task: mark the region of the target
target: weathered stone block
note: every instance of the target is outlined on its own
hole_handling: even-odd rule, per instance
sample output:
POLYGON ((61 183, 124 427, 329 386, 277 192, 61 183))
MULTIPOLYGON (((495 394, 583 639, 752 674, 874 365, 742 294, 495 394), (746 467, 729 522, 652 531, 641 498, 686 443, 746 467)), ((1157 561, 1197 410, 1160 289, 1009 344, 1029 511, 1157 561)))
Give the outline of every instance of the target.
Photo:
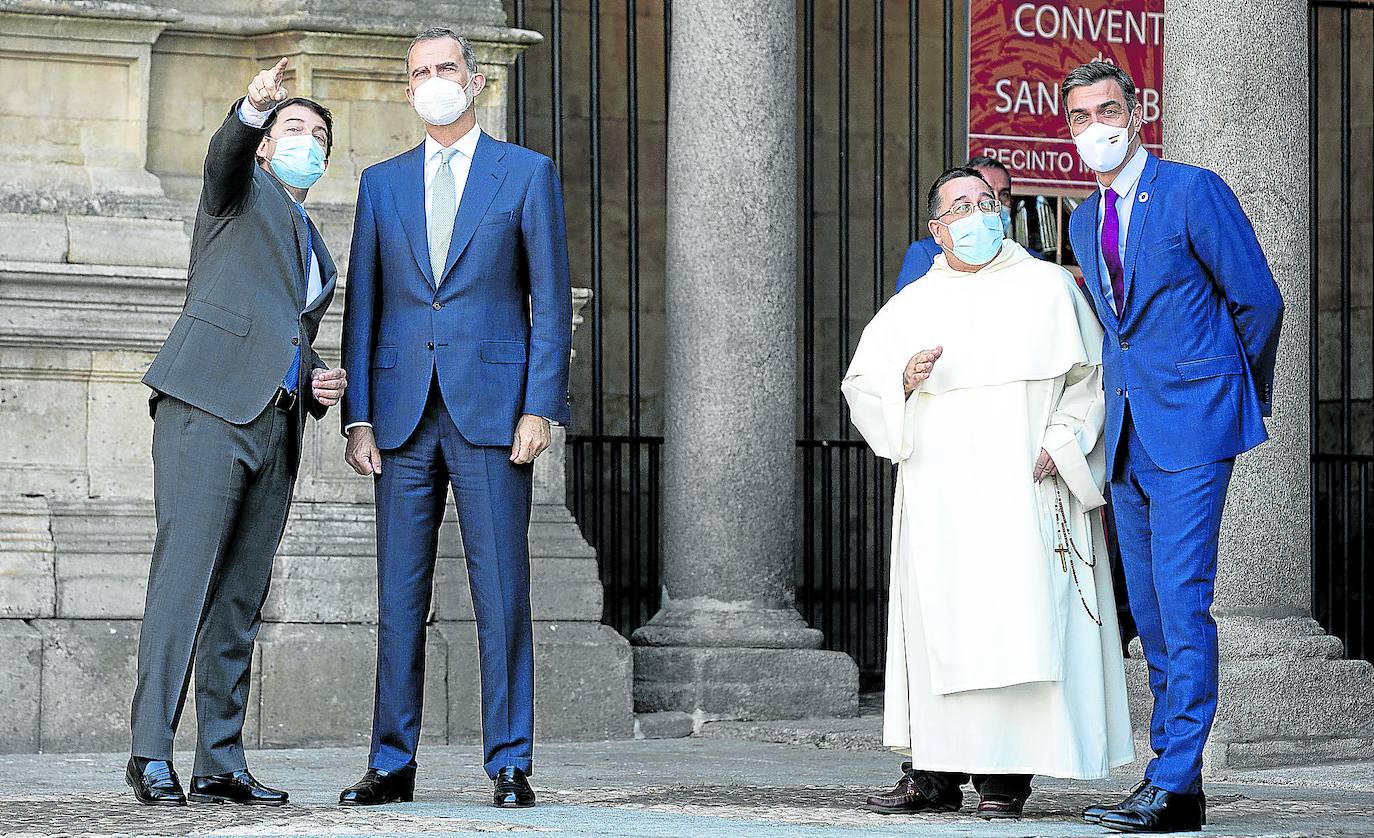
MULTIPOLYGON (((576 741, 629 738, 634 734, 631 702, 631 657, 629 644, 609 627, 595 623, 535 623, 535 720, 537 741, 576 741)), ((439 623, 437 628, 447 641, 449 656, 449 742, 455 744, 481 741, 481 710, 480 671, 475 623, 439 623)))
POLYGON ((56 556, 57 613, 59 617, 75 619, 142 619, 148 571, 156 529, 152 502, 143 501, 109 501, 88 499, 79 501, 52 501, 53 537, 56 556))
POLYGON ((62 262, 66 260, 67 246, 67 227, 65 217, 60 215, 40 215, 0 214, 0 260, 48 262, 62 262))
POLYGON ((811 649, 762 649, 752 648, 656 647, 635 647, 635 710, 642 713, 675 710, 715 719, 779 719, 826 716, 852 716, 858 713, 858 675, 856 663, 844 653, 811 649))
POLYGON ((43 648, 41 686, 41 750, 51 752, 125 752, 130 746, 129 711, 136 680, 136 665, 139 623, 135 621, 80 620, 36 620, 33 625, 42 636, 43 648))
MULTIPOLYGON (((261 648, 261 743, 263 747, 315 747, 336 745, 361 746, 370 742, 375 686, 376 626, 269 624, 262 627, 258 641, 261 648)), ((422 743, 444 744, 447 724, 447 658, 442 635, 431 631, 426 651, 426 673, 422 743)))
POLYGON ((0 717, 0 753, 30 753, 40 749, 40 706, 43 648, 43 639, 40 633, 21 620, 0 619, 0 705, 6 709, 0 717))
POLYGON ((680 711, 666 711, 653 713, 643 713, 635 715, 635 739, 654 739, 681 738, 691 736, 695 728, 695 721, 691 715, 680 711))
POLYGON ((53 546, 50 528, 50 515, 47 503, 43 499, 12 498, 0 505, 0 618, 41 618, 54 616, 56 605, 53 546))
POLYGON ((327 555, 314 556, 298 555, 279 555, 276 559, 271 587, 264 608, 264 619, 277 622, 310 623, 340 622, 345 623, 376 623, 377 614, 376 561, 370 557, 327 555))
POLYGON ((70 263, 184 268, 188 265, 190 244, 181 220, 118 218, 103 216, 68 216, 69 241, 68 260, 70 263))

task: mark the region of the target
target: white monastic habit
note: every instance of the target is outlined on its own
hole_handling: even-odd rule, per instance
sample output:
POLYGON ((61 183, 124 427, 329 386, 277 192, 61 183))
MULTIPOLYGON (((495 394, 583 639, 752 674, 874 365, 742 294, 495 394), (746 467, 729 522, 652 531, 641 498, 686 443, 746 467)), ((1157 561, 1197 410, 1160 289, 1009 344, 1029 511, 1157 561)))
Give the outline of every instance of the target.
POLYGON ((1121 650, 1100 512, 1103 481, 1101 363, 1102 329, 1070 274, 1007 239, 996 259, 973 274, 955 271, 941 254, 929 273, 887 302, 866 328, 842 386, 855 424, 877 455, 898 464, 893 526, 884 731, 885 745, 910 751, 916 770, 1100 778, 1134 758, 1121 650), (913 354, 938 346, 944 349, 929 378, 907 399, 902 375, 913 354), (1033 482, 1034 463, 1043 446, 1053 457, 1060 477, 1033 482))

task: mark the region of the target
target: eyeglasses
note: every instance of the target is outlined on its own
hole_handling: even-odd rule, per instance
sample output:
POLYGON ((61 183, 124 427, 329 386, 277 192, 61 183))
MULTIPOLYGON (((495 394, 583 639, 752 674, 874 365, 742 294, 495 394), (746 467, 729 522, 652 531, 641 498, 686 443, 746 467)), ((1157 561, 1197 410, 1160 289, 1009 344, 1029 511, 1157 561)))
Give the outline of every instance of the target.
POLYGON ((947 215, 953 215, 957 219, 967 217, 976 209, 987 214, 999 214, 1001 207, 1000 202, 995 199, 985 199, 976 203, 962 202, 956 204, 945 212, 936 217, 941 219, 947 215))

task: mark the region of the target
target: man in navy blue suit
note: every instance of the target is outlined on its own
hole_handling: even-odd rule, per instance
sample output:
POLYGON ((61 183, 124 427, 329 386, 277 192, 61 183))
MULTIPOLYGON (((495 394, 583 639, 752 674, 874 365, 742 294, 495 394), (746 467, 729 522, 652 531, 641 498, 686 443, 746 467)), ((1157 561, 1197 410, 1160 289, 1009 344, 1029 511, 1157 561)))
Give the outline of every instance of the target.
MULTIPOLYGON (((988 156, 978 156, 969 160, 964 167, 976 171, 989 184, 1001 205, 1000 215, 1007 237, 1011 237, 1012 182, 1009 170, 998 159, 988 156)), ((934 258, 941 253, 941 248, 932 236, 914 241, 908 248, 899 271, 894 293, 899 292, 906 286, 925 275, 933 265, 934 258)), ((1037 258, 1044 258, 1037 251, 1027 248, 1028 253, 1037 258)))
POLYGON ((551 159, 494 139, 479 129, 472 103, 485 84, 470 44, 451 29, 432 28, 415 37, 407 54, 407 97, 427 126, 423 143, 362 172, 348 274, 343 333, 343 365, 355 382, 342 409, 349 465, 375 480, 379 613, 375 708, 368 770, 359 782, 341 792, 341 805, 370 805, 412 800, 422 711, 426 631, 437 545, 448 487, 452 484, 466 556, 479 645, 485 771, 494 781, 495 806, 531 806, 536 800, 527 778, 532 772, 534 678, 528 542, 533 462, 550 444, 550 423, 569 421, 567 382, 571 335, 571 296, 563 202, 557 173, 551 159))
POLYGON ((1221 518, 1234 458, 1268 438, 1262 417, 1269 415, 1283 301, 1252 226, 1231 189, 1212 171, 1156 158, 1140 146, 1142 112, 1131 77, 1114 65, 1095 61, 1072 70, 1061 85, 1061 101, 1081 160, 1096 173, 1099 188, 1071 215, 1069 235, 1105 333, 1103 361, 1107 416, 1105 430, 1112 501, 1131 608, 1145 652, 1154 704, 1150 725, 1152 758, 1142 783, 1120 804, 1088 808, 1083 817, 1123 833, 1199 830, 1206 820, 1201 780, 1202 755, 1215 714, 1218 686, 1217 629, 1211 614, 1221 518))

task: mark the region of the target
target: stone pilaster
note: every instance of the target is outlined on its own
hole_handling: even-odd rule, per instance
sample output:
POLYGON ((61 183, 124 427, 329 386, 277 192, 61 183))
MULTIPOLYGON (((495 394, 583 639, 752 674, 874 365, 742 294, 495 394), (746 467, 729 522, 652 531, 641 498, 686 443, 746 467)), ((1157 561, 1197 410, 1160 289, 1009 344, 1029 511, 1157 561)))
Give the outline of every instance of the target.
POLYGON ((807 626, 793 606, 796 316, 795 3, 783 0, 743 4, 722 0, 675 5, 671 46, 668 165, 666 383, 663 525, 665 563, 662 610, 636 634, 635 700, 640 712, 680 710, 702 717, 764 718, 856 712, 857 669, 842 653, 820 651, 821 633, 807 626))
POLYGON ((1311 617, 1311 579, 1309 382, 1310 309, 1308 63, 1306 0, 1252 1, 1220 5, 1199 0, 1170 0, 1165 11, 1164 131, 1167 157, 1214 169, 1233 187, 1250 217, 1282 291, 1286 309, 1276 372, 1274 414, 1267 424, 1271 440, 1237 460, 1223 524, 1215 607, 1221 638, 1221 697, 1209 766, 1215 774, 1229 768, 1374 755, 1374 668, 1364 661, 1343 660, 1339 640, 1325 635, 1311 617))

